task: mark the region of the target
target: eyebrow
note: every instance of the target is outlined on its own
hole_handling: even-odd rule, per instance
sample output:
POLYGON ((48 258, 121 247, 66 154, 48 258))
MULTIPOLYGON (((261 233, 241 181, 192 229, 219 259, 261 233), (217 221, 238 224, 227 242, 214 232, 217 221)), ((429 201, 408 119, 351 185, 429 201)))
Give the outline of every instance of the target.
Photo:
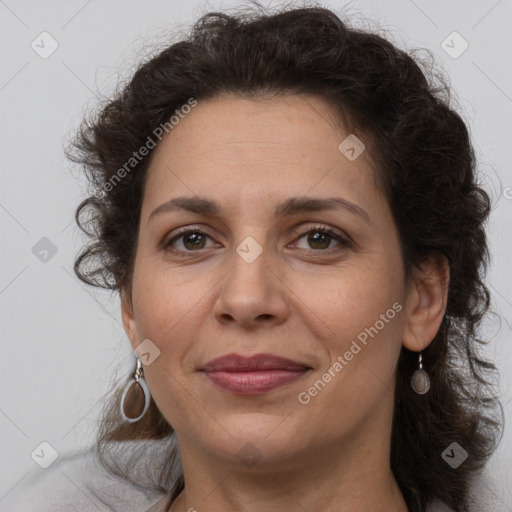
MULTIPOLYGON (((350 213, 357 215, 363 218, 366 222, 370 224, 370 218, 366 211, 359 206, 345 199, 334 197, 323 198, 291 197, 276 206, 273 216, 277 219, 304 213, 343 209, 350 213)), ((154 209, 148 217, 148 222, 153 218, 162 214, 175 211, 187 211, 199 214, 214 216, 220 216, 222 212, 221 207, 215 201, 202 197, 194 196, 192 197, 176 197, 162 204, 154 209)))

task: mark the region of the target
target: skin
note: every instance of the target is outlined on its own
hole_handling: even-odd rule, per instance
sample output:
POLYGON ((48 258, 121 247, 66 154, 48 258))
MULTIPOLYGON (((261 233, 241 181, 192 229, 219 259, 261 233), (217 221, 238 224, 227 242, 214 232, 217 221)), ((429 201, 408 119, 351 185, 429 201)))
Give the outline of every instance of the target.
POLYGON ((369 150, 350 162, 337 148, 348 134, 333 115, 333 108, 323 99, 308 94, 250 99, 228 95, 199 103, 154 150, 144 195, 132 287, 122 294, 122 319, 133 348, 148 338, 161 352, 144 370, 146 380, 159 409, 176 431, 187 486, 170 510, 225 511, 408 511, 389 465, 395 370, 401 347, 420 352, 433 340, 444 315, 449 275, 446 259, 433 256, 406 282, 396 227, 388 203, 375 183, 369 150), (313 370, 292 383, 260 396, 237 396, 215 387, 197 368, 208 361, 229 353, 249 355, 265 352, 308 364, 313 370), (298 394, 308 390, 348 349, 361 332, 373 325, 396 303, 403 307, 306 405, 298 402, 298 394), (301 213, 277 219, 272 216, 276 205, 292 196, 317 198, 340 197, 366 211, 367 219, 346 209, 301 213), (223 210, 218 215, 173 210, 149 217, 159 205, 179 196, 201 196, 217 201, 223 210), (250 235, 261 245, 262 253, 249 264, 235 250, 250 235), (171 240, 179 228, 188 226, 208 235, 199 242, 185 235, 163 249, 162 242, 171 240), (347 247, 328 235, 316 242, 313 237, 315 224, 332 229, 352 242, 347 247), (249 442, 257 460, 251 466, 241 459, 238 452, 249 442))

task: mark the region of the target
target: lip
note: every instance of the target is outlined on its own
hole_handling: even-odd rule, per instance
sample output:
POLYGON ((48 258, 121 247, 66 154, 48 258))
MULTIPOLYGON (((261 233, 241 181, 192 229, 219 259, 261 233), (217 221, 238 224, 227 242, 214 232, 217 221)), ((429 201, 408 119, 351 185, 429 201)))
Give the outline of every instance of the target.
POLYGON ((204 365, 200 370, 219 388, 237 395, 252 395, 263 394, 291 383, 305 375, 312 368, 304 364, 270 354, 257 354, 250 357, 246 357, 235 354, 230 354, 216 358, 204 365))

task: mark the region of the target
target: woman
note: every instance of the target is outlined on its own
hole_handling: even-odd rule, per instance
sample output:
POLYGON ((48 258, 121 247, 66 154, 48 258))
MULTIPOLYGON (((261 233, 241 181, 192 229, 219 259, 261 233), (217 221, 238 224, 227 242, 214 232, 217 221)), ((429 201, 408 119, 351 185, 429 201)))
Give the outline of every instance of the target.
POLYGON ((92 239, 76 260, 75 271, 85 282, 119 291, 125 330, 136 355, 133 375, 116 390, 102 426, 96 451, 105 467, 134 484, 159 491, 163 497, 152 511, 398 511, 471 510, 471 481, 493 452, 499 437, 499 405, 488 386, 494 366, 481 359, 476 331, 488 307, 489 294, 482 280, 488 254, 483 226, 490 211, 488 195, 478 186, 473 151, 465 124, 448 103, 449 89, 439 77, 427 77, 413 58, 376 34, 356 30, 325 8, 304 8, 268 15, 263 12, 234 16, 212 13, 198 21, 188 39, 172 45, 139 67, 129 84, 93 119, 85 123, 69 156, 86 168, 95 192, 78 207, 77 221, 92 239), (153 469, 152 478, 131 473, 135 463, 153 469), (147 445, 162 446, 148 458, 147 445))

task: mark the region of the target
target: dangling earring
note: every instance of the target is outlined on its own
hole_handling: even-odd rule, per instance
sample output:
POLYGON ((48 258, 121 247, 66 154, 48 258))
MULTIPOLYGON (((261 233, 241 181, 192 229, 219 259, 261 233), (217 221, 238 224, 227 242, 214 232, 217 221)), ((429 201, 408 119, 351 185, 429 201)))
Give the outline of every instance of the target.
POLYGON ((413 390, 417 393, 422 395, 428 392, 430 388, 430 379, 427 373, 423 370, 422 359, 422 355, 420 351, 419 358, 419 369, 416 370, 412 376, 411 381, 411 386, 413 390))
POLYGON ((122 395, 120 405, 120 412, 123 419, 127 422, 133 423, 139 421, 144 415, 149 407, 150 399, 150 393, 144 378, 141 359, 137 358, 137 364, 134 376, 134 380, 128 383, 125 388, 122 395))

